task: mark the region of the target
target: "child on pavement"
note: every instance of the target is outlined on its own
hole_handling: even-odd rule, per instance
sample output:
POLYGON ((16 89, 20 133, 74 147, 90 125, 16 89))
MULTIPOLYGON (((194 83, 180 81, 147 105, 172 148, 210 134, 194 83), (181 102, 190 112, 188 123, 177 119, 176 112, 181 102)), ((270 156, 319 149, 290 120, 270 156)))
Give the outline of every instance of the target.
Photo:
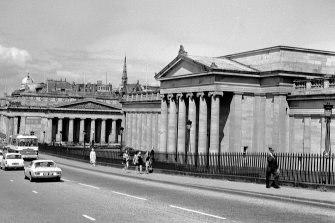
POLYGON ((90 153, 90 160, 91 166, 95 167, 96 161, 96 154, 93 147, 92 148, 92 149, 90 153))
POLYGON ((145 174, 148 174, 149 172, 150 161, 150 157, 148 156, 147 155, 145 165, 146 169, 145 170, 145 174))

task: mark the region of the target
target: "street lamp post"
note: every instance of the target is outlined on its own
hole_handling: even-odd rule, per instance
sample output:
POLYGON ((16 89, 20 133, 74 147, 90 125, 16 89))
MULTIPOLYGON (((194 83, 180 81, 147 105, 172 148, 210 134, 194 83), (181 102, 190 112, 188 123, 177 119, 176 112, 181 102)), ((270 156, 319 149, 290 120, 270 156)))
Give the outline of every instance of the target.
POLYGON ((185 149, 185 162, 187 165, 188 161, 187 163, 188 159, 187 156, 188 152, 190 149, 190 132, 192 124, 192 121, 191 120, 187 120, 186 124, 187 134, 187 141, 185 149))
POLYGON ((327 104, 324 105, 324 111, 326 122, 326 130, 325 147, 324 156, 329 158, 329 169, 328 178, 328 182, 330 185, 331 177, 331 167, 330 163, 331 153, 330 134, 330 127, 331 117, 332 113, 333 105, 331 105, 328 101, 327 104))
POLYGON ((58 132, 60 133, 60 145, 62 145, 62 131, 58 132))
POLYGON ((121 149, 122 151, 123 143, 123 133, 124 129, 121 125, 120 129, 121 141, 120 145, 121 143, 121 149))
POLYGON ((84 148, 85 150, 85 146, 86 136, 86 131, 85 130, 83 131, 84 137, 84 148))
POLYGON ((96 131, 92 130, 92 145, 94 148, 95 136, 95 132, 96 131))

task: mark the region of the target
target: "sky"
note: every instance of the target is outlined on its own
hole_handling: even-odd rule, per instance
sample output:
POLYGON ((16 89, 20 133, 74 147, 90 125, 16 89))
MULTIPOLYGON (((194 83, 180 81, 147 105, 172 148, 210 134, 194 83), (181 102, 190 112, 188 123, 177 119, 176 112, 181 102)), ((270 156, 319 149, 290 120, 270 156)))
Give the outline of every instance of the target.
POLYGON ((22 80, 29 72, 35 83, 45 82, 46 79, 63 80, 79 83, 89 82, 95 83, 99 80, 112 84, 113 88, 120 86, 124 59, 127 56, 128 83, 136 83, 138 79, 143 84, 159 83, 153 77, 178 55, 179 45, 183 45, 188 54, 202 56, 221 56, 280 45, 331 51, 335 51, 335 0, 251 0, 86 0, 0 0, 0 95, 6 92, 9 94, 14 90, 19 88, 22 80))

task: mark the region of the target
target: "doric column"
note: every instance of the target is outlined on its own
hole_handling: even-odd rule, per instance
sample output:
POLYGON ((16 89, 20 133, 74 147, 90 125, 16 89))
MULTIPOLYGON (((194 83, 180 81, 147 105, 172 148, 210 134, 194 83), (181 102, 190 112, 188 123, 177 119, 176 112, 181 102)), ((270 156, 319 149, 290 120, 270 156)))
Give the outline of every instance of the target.
POLYGON ((158 113, 153 113, 152 116, 152 148, 150 149, 154 149, 156 152, 158 148, 159 133, 158 118, 158 113))
POLYGON ((83 133, 84 129, 84 123, 85 119, 80 119, 79 135, 79 142, 82 143, 83 143, 85 139, 84 138, 84 131, 83 133))
POLYGON ((219 133, 220 119, 220 97, 224 96, 223 95, 223 92, 209 92, 209 96, 211 97, 211 117, 210 136, 210 145, 209 152, 212 153, 219 153, 220 151, 219 133))
POLYGON ((105 138, 106 134, 105 135, 106 131, 106 119, 102 119, 101 124, 101 132, 100 136, 101 136, 100 142, 101 144, 105 144, 106 142, 106 136, 105 138))
POLYGON ((132 126, 131 128, 132 120, 132 113, 130 113, 128 112, 126 117, 127 123, 126 132, 127 136, 126 140, 125 145, 131 146, 132 140, 132 126))
POLYGON ((132 113, 132 130, 131 130, 132 132, 131 147, 136 148, 137 144, 136 145, 137 141, 137 133, 136 135, 137 131, 137 113, 132 113))
POLYGON ((52 118, 48 118, 47 124, 46 135, 46 141, 47 143, 51 143, 52 141, 53 126, 52 125, 52 118))
POLYGON ((152 138, 153 127, 152 125, 153 113, 147 113, 147 120, 146 127, 147 131, 146 135, 147 149, 148 150, 150 151, 152 147, 152 143, 153 139, 152 140, 153 136, 152 138))
POLYGON ((193 122, 190 130, 190 139, 189 152, 195 153, 197 151, 196 148, 196 128, 197 124, 196 115, 196 107, 195 98, 193 93, 189 93, 185 96, 189 98, 189 110, 188 119, 193 122))
POLYGON ((73 137, 74 123, 74 118, 70 118, 69 121, 69 127, 68 138, 68 142, 73 142, 73 137))
POLYGON ((160 136, 159 134, 160 140, 160 145, 158 151, 164 153, 168 152, 167 151, 167 139, 168 121, 168 115, 167 102, 167 98, 164 96, 166 95, 160 95, 161 97, 161 109, 160 126, 160 136))
POLYGON ((93 139, 95 142, 95 133, 96 135, 95 130, 95 119, 91 119, 91 123, 90 136, 90 141, 91 143, 93 139))
POLYGON ((116 120, 112 120, 112 126, 111 137, 110 141, 113 143, 117 142, 116 141, 116 120))
POLYGON ((168 97, 169 102, 170 101, 169 113, 169 117, 168 136, 168 145, 167 152, 170 153, 175 153, 176 151, 176 140, 177 124, 176 105, 176 98, 172 95, 174 94, 169 94, 168 97))
POLYGON ((201 153, 205 153, 209 152, 207 150, 207 104, 206 100, 205 95, 202 91, 201 93, 197 93, 197 97, 199 97, 199 128, 198 147, 198 152, 201 153))
POLYGON ((58 122, 57 135, 57 140, 55 141, 61 142, 62 140, 62 134, 61 134, 63 123, 63 118, 58 118, 58 122))
POLYGON ((15 136, 18 132, 18 117, 14 117, 13 133, 15 136))
POLYGON ((142 116, 141 121, 141 129, 142 133, 141 138, 141 147, 140 145, 141 150, 147 150, 147 140, 146 136, 148 129, 146 127, 147 117, 147 113, 142 113, 141 118, 142 116))
POLYGON ((20 128, 19 133, 21 134, 25 134, 26 119, 26 116, 21 116, 20 128))
POLYGON ((186 125, 186 110, 185 99, 183 95, 184 94, 177 94, 177 98, 179 102, 178 117, 178 134, 177 141, 178 139, 177 146, 177 152, 181 153, 185 153, 185 139, 186 133, 185 135, 186 125))
POLYGON ((137 125, 136 123, 137 128, 136 131, 137 129, 136 134, 136 149, 140 149, 141 145, 142 131, 142 115, 141 113, 137 113, 137 125))

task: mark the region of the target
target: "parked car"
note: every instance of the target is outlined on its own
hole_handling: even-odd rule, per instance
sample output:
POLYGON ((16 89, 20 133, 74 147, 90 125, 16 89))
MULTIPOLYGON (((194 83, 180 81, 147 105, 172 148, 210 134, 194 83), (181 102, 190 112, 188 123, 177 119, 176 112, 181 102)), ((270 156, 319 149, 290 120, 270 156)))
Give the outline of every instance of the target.
POLYGON ((55 162, 51 160, 33 160, 29 165, 25 167, 24 172, 24 179, 29 179, 31 183, 32 182, 37 179, 55 179, 56 181, 60 181, 62 174, 62 170, 58 167, 57 166, 55 162))
POLYGON ((24 161, 21 155, 22 154, 16 153, 5 153, 0 156, 0 168, 4 170, 11 169, 24 169, 24 161))

